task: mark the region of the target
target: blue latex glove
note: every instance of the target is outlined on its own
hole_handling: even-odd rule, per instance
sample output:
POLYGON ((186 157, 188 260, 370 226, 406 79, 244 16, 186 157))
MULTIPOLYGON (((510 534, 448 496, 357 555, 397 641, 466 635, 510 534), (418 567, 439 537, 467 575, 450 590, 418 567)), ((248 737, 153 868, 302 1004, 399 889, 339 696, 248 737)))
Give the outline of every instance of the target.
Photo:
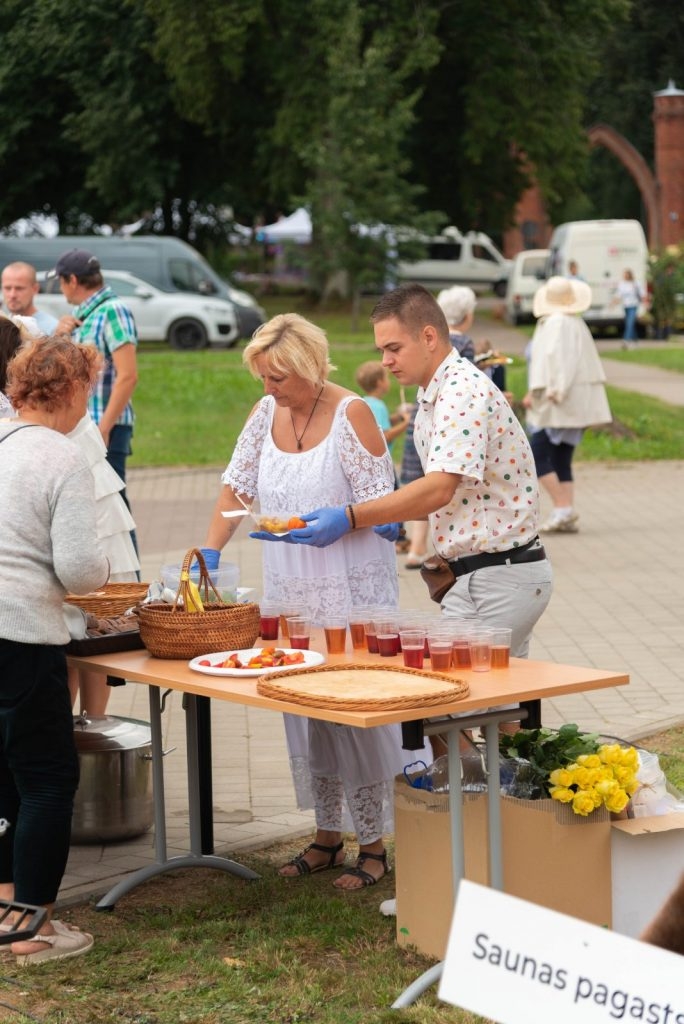
POLYGON ((400 523, 389 523, 373 527, 374 532, 384 539, 392 543, 396 542, 400 533, 400 523))
MULTIPOLYGON (((208 572, 218 570, 221 553, 220 550, 208 548, 201 548, 199 549, 204 559, 208 572)), ((193 568, 197 567, 196 562, 193 568)))
POLYGON ((319 547, 325 547, 335 542, 352 529, 346 514, 345 507, 317 509, 300 517, 308 525, 291 532, 290 536, 293 543, 303 544, 319 547))

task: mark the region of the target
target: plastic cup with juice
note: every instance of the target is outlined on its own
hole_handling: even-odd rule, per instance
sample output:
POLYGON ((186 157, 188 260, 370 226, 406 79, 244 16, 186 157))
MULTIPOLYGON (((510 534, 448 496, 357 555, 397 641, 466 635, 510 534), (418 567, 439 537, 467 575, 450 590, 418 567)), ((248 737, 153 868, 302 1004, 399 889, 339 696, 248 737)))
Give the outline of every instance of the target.
POLYGON ((324 619, 323 626, 325 635, 327 652, 332 655, 337 654, 344 654, 346 642, 347 622, 346 617, 339 617, 335 616, 324 619))
POLYGON ((311 628, 309 619, 299 616, 288 616, 286 620, 290 647, 294 649, 309 649, 310 643, 310 634, 311 628))
POLYGON ((402 652, 404 666, 408 668, 419 669, 423 668, 425 654, 425 631, 420 629, 400 629, 400 641, 402 652))

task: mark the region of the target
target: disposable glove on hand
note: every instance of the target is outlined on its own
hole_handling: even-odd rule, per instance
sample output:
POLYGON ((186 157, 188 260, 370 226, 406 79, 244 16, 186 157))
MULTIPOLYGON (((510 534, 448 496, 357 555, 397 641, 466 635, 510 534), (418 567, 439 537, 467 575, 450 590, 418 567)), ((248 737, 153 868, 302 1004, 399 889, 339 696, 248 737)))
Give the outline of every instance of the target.
POLYGON ((322 508, 301 516, 302 520, 306 522, 307 526, 293 531, 291 535, 294 543, 303 544, 319 547, 327 547, 352 530, 344 507, 338 508, 322 508))
MULTIPOLYGON (((208 548, 201 548, 199 549, 204 559, 207 570, 211 572, 218 569, 221 554, 220 550, 208 548)), ((197 568, 197 563, 194 564, 193 568, 197 568)))
POLYGON ((400 523, 389 523, 373 527, 374 532, 384 539, 393 543, 398 539, 400 532, 400 523))

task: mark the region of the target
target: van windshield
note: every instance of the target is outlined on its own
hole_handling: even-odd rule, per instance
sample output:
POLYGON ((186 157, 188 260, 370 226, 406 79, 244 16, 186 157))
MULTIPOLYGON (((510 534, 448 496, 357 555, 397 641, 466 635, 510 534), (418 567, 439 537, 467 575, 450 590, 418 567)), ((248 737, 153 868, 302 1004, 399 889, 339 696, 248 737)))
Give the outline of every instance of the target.
POLYGON ((428 248, 428 254, 427 259, 434 260, 441 260, 456 261, 461 259, 461 246, 459 243, 438 241, 430 244, 428 248))
POLYGON ((523 262, 522 269, 523 276, 539 277, 543 274, 546 262, 546 257, 544 256, 527 257, 523 262))
POLYGON ((169 262, 169 272, 174 286, 179 290, 205 295, 214 294, 219 290, 208 274, 203 272, 201 266, 188 260, 171 258, 169 262))

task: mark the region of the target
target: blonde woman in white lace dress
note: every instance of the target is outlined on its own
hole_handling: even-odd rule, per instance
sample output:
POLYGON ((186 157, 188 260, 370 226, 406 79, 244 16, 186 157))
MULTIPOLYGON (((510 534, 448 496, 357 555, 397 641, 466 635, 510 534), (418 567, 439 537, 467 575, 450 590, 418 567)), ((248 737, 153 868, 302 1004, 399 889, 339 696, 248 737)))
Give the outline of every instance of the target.
MULTIPOLYGON (((246 347, 243 358, 253 375, 262 380, 266 396, 256 405, 239 438, 223 482, 206 541, 206 557, 214 563, 240 520, 222 518, 221 512, 242 507, 236 495, 249 503, 258 500, 262 513, 302 514, 322 506, 368 500, 393 491, 393 468, 386 444, 369 407, 358 395, 328 380, 331 367, 325 333, 297 314, 283 314, 265 324, 246 347)), ((415 756, 401 750, 401 727, 390 726, 364 730, 286 715, 285 722, 292 772, 300 808, 315 808, 317 831, 312 845, 279 870, 282 876, 294 877, 328 869, 342 869, 345 858, 341 832, 353 829, 360 845, 357 865, 342 872, 334 883, 338 889, 355 890, 374 883, 388 871, 382 834, 393 829, 392 798, 393 777, 415 756)), ((353 606, 398 604, 398 586, 394 543, 371 529, 355 531, 324 550, 279 542, 263 543, 263 599, 301 608, 319 625, 326 615, 347 614, 353 606)))

